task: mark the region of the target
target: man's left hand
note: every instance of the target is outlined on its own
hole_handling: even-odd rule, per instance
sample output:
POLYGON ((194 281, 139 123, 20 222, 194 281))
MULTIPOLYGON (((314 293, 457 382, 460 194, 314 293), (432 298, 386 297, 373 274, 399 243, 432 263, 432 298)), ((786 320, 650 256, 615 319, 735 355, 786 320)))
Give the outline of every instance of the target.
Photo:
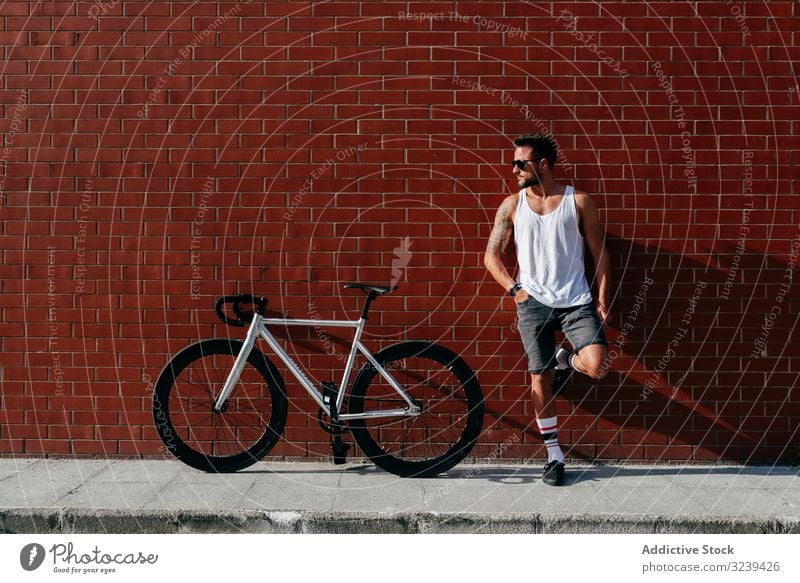
POLYGON ((608 325, 612 319, 611 314, 607 307, 603 304, 598 304, 596 309, 599 316, 602 322, 608 325))

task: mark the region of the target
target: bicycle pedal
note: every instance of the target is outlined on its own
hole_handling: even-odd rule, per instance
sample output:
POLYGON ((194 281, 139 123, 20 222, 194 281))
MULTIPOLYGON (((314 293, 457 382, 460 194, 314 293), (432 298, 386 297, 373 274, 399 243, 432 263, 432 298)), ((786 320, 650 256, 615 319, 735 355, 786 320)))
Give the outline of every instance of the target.
POLYGON ((349 445, 345 443, 338 436, 336 439, 332 440, 331 445, 332 456, 334 464, 337 465, 345 464, 347 451, 349 449, 349 445))

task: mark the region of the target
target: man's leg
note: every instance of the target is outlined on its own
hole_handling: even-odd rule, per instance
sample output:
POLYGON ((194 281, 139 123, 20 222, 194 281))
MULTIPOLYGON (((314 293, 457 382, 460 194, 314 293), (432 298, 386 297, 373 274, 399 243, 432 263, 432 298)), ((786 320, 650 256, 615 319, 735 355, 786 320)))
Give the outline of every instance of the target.
POLYGON ((555 404, 551 390, 552 377, 553 371, 551 369, 539 374, 531 374, 531 394, 536 418, 546 418, 555 416, 555 404))
POLYGON ((548 370, 540 374, 531 374, 532 383, 531 388, 532 398, 537 425, 546 447, 548 459, 542 481, 550 485, 562 485, 564 480, 564 456, 559 444, 557 434, 558 429, 556 411, 551 390, 552 370, 548 370))
POLYGON ((528 369, 531 375, 531 392, 538 429, 544 438, 548 453, 548 461, 543 476, 543 482, 552 485, 563 485, 564 466, 563 461, 564 457, 557 440, 557 422, 551 386, 553 373, 552 368, 555 364, 555 329, 557 323, 553 317, 553 309, 536 302, 532 297, 517 306, 520 333, 528 360, 528 369))
POLYGON ((603 366, 608 357, 608 349, 606 345, 598 344, 592 344, 582 348, 576 352, 570 354, 568 358, 568 363, 571 368, 596 380, 602 379, 607 374, 607 367, 603 366))
POLYGON ((603 325, 595 310, 593 303, 566 310, 560 313, 562 329, 571 345, 576 348, 572 353, 561 348, 556 355, 559 369, 570 368, 597 380, 601 379, 607 374, 608 368, 606 361, 608 357, 608 348, 603 329, 603 325))

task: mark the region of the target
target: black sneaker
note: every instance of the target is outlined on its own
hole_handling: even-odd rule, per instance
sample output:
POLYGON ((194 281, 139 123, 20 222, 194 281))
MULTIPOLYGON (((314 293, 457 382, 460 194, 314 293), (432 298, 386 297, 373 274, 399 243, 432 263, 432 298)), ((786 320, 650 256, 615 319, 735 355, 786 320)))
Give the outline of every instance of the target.
POLYGON ((553 460, 545 465, 542 480, 546 484, 553 486, 560 486, 564 484, 564 463, 553 460))
POLYGON ((573 370, 571 369, 560 369, 556 368, 553 372, 552 383, 552 394, 554 397, 560 394, 569 383, 571 381, 573 370))

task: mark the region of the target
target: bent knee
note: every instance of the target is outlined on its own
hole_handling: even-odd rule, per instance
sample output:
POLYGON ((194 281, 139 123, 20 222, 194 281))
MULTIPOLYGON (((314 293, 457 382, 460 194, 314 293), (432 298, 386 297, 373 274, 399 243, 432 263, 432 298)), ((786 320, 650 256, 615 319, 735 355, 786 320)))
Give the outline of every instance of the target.
POLYGON ((589 355, 581 355, 581 362, 583 365, 585 374, 595 380, 599 380, 605 377, 608 371, 609 365, 607 361, 608 358, 606 350, 601 352, 602 353, 589 355))
POLYGON ((607 375, 608 370, 606 366, 603 366, 602 361, 599 365, 595 366, 587 367, 586 375, 595 380, 599 380, 603 378, 607 375))

